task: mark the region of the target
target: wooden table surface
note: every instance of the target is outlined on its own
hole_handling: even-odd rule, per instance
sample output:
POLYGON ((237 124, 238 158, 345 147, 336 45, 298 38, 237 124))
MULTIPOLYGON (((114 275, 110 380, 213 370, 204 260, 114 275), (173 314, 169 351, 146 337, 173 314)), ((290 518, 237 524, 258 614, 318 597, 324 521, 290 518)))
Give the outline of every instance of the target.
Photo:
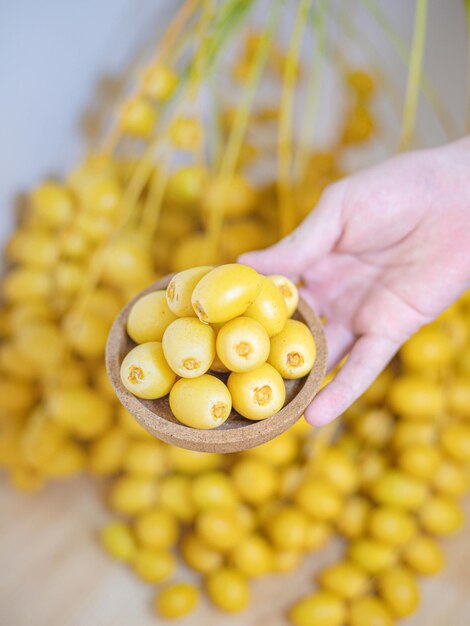
MULTIPOLYGON (((42 493, 30 495, 16 493, 2 481, 0 487, 0 626, 149 626, 166 623, 151 612, 150 605, 154 591, 136 578, 126 567, 113 561, 96 545, 96 531, 108 517, 99 494, 101 487, 85 479, 76 479, 50 486, 42 493)), ((334 542, 326 549, 307 558, 301 568, 294 573, 269 577, 253 584, 253 601, 250 610, 235 616, 222 615, 203 601, 196 612, 177 623, 183 626, 288 626, 283 613, 292 601, 311 590, 314 573, 325 564, 334 561, 341 549, 340 542, 334 542)), ((445 570, 435 578, 422 580, 422 604, 416 615, 399 623, 405 626, 470 626, 470 523, 468 519, 465 529, 444 542, 447 564, 445 570)), ((466 501, 466 510, 470 515, 470 501, 466 501)), ((186 578, 192 574, 180 572, 186 578)))

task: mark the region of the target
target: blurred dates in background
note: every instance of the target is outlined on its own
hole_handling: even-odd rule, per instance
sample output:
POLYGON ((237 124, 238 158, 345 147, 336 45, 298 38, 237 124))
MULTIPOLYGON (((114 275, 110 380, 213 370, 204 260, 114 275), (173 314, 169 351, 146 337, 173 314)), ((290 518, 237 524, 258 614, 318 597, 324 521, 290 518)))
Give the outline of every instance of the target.
MULTIPOLYGON (((470 293, 411 339, 369 389, 334 425, 315 431, 302 420, 276 439, 243 453, 222 455, 187 451, 160 442, 143 430, 117 401, 106 374, 104 362, 105 341, 116 313, 136 294, 166 273, 234 262, 240 253, 269 245, 291 231, 314 207, 325 187, 346 174, 349 155, 383 139, 374 110, 375 98, 386 83, 372 59, 363 67, 353 66, 341 51, 341 37, 348 25, 328 2, 271 2, 262 25, 248 29, 253 1, 200 2, 188 0, 182 4, 158 45, 154 59, 130 77, 128 92, 99 147, 62 180, 45 180, 29 193, 27 205, 6 246, 0 317, 0 463, 14 488, 38 492, 46 483, 84 472, 108 479, 106 501, 115 518, 100 531, 101 545, 145 582, 155 585, 155 611, 165 618, 181 617, 196 608, 201 592, 221 611, 241 611, 257 598, 250 595, 251 579, 294 571, 306 555, 323 548, 335 534, 345 538, 342 558, 319 573, 311 595, 299 599, 285 612, 293 626, 387 626, 418 609, 420 577, 437 574, 444 564, 439 538, 459 529, 464 519, 459 502, 470 487, 470 293), (333 65, 344 112, 330 146, 315 146, 315 110, 324 93, 321 80, 324 64, 333 65), (288 43, 280 44, 276 34, 286 12, 292 25, 288 43), (301 42, 306 36, 314 52, 308 65, 301 60, 301 42), (178 569, 181 561, 197 574, 197 584, 178 569), (268 103, 259 96, 261 84, 276 94, 268 103), (341 30, 333 37, 329 24, 336 19, 341 30)), ((127 331, 137 343, 162 340, 165 323, 159 337, 138 320, 146 306, 164 306, 158 292, 135 306, 127 331)), ((419 76, 411 64, 403 116, 402 147, 408 147, 413 134, 419 76)), ((237 368, 237 360, 219 335, 221 367, 237 368)), ((160 318, 172 323, 187 310, 167 302, 160 318)), ((288 316, 296 309, 295 291, 279 276, 283 288, 288 316)), ((406 62, 419 60, 419 37, 406 52, 406 62)), ((417 31, 426 17, 426 2, 417 0, 417 31)), ((441 120, 442 104, 431 88, 437 119, 441 120)), ((269 362, 279 369, 280 343, 269 362)), ((177 375, 168 367, 167 393, 177 375)), ((267 336, 278 334, 275 316, 267 336)), ((206 362, 215 363, 211 347, 206 362)), ((170 350, 180 349, 177 336, 170 350)))

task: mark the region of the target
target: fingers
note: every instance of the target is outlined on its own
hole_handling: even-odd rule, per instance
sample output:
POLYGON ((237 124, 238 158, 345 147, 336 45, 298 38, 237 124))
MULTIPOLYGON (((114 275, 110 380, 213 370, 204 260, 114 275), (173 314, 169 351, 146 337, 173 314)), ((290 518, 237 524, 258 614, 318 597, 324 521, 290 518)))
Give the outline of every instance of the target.
POLYGON ((341 324, 333 322, 329 322, 323 327, 326 335, 328 348, 328 371, 331 371, 346 355, 351 349, 354 343, 355 336, 351 331, 341 324))
POLYGON ((398 348, 397 344, 388 338, 372 335, 368 335, 360 338, 354 346, 346 362, 331 383, 326 386, 316 397, 304 413, 308 422, 316 426, 322 426, 328 424, 341 414, 366 390, 392 358, 398 348))
MULTIPOLYGON (((328 371, 332 370, 351 349, 357 336, 353 332, 344 325, 338 322, 327 321, 324 326, 324 330, 326 335, 328 348, 328 371)), ((302 297, 312 308, 319 315, 325 315, 322 298, 318 298, 312 294, 310 290, 305 288, 300 288, 300 293, 302 297)))
POLYGON ((316 207, 300 225, 289 235, 276 244, 265 250, 252 252, 241 255, 238 260, 252 266, 257 270, 265 274, 280 273, 292 276, 300 275, 311 263, 321 258, 332 250, 342 231, 341 219, 343 191, 344 187, 343 183, 336 183, 325 192, 316 207))

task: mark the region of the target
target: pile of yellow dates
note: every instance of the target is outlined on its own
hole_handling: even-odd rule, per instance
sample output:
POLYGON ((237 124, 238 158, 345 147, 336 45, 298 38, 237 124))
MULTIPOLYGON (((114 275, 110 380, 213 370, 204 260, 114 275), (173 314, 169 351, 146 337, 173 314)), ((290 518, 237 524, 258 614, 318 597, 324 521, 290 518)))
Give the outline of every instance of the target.
MULTIPOLYGON (((334 441, 325 446, 320 435, 312 439, 310 427, 302 421, 273 441, 243 453, 225 456, 184 451, 155 441, 137 427, 121 409, 122 424, 133 428, 134 436, 124 456, 121 475, 114 483, 109 494, 110 507, 124 517, 103 528, 101 538, 108 551, 121 561, 126 561, 145 582, 157 583, 171 579, 176 567, 175 552, 203 579, 204 588, 214 605, 227 612, 242 611, 250 602, 250 580, 270 574, 286 573, 297 567, 305 555, 323 547, 336 534, 345 537, 344 557, 318 574, 315 591, 292 606, 288 616, 294 626, 387 626, 415 611, 419 603, 419 577, 436 574, 444 566, 439 538, 459 530, 464 517, 459 502, 470 486, 470 299, 467 295, 432 324, 422 329, 403 347, 398 358, 345 414, 334 441)), ((195 607, 199 593, 197 585, 179 582, 162 584, 154 600, 158 611, 165 617, 182 616, 195 607)))
MULTIPOLYGON (((343 559, 319 573, 316 590, 293 605, 288 616, 294 626, 387 626, 416 609, 419 601, 418 576, 434 575, 444 564, 438 538, 459 529, 463 515, 458 502, 470 485, 470 299, 468 295, 410 340, 395 361, 340 421, 340 428, 330 442, 327 430, 316 433, 302 421, 280 437, 253 450, 234 455, 202 454, 172 447, 151 438, 118 403, 109 384, 103 362, 106 337, 115 314, 131 296, 168 271, 180 271, 196 265, 233 262, 241 252, 270 245, 278 236, 278 200, 276 182, 255 188, 244 173, 244 165, 257 154, 246 141, 238 170, 229 176, 211 175, 195 156, 202 140, 202 126, 196 118, 176 117, 167 135, 174 149, 194 155, 190 163, 170 170, 156 224, 149 228, 147 202, 157 197, 159 170, 143 158, 118 158, 112 153, 89 158, 62 183, 47 181, 32 193, 5 250, 6 271, 1 284, 0 342, 0 462, 16 488, 26 491, 38 490, 46 481, 85 472, 111 477, 107 504, 118 517, 101 531, 101 543, 114 557, 127 563, 144 582, 158 585, 154 609, 165 618, 187 615, 197 604, 200 588, 189 582, 173 582, 178 556, 199 575, 212 604, 225 612, 241 611, 250 603, 250 580, 270 574, 285 574, 297 567, 305 555, 321 548, 336 534, 347 538, 343 559), (217 247, 206 246, 206 219, 223 205, 225 217, 217 247), (132 199, 132 182, 142 171, 148 174, 140 194, 132 199)), ((375 126, 368 107, 374 84, 364 72, 351 72, 347 77, 352 103, 334 152, 311 154, 305 179, 293 189, 296 224, 312 208, 324 187, 339 176, 341 150, 370 138, 375 126)), ((141 93, 124 106, 119 121, 122 134, 138 141, 149 137, 156 121, 154 105, 171 97, 177 79, 170 69, 156 64, 143 75, 141 93)), ((269 111, 252 115, 251 124, 270 123, 269 111)))

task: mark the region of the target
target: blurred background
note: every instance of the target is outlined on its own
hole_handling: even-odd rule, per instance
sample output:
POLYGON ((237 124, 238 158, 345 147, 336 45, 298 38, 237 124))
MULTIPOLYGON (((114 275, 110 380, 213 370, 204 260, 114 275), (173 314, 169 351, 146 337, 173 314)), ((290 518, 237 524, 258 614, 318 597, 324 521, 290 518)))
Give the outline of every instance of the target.
MULTIPOLYGON (((131 62, 146 56, 181 1, 117 0, 113 2, 85 0, 66 4, 57 0, 47 0, 39 5, 29 0, 20 0, 13 3, 1 3, 0 58, 3 87, 0 94, 1 171, 0 188, 2 207, 10 206, 17 194, 35 184, 45 176, 66 173, 82 155, 90 140, 90 118, 96 110, 107 112, 123 88, 122 77, 131 62)), ((466 59, 466 33, 463 0, 450 0, 446 3, 430 0, 425 63, 426 71, 444 100, 458 132, 463 135, 465 129, 466 59)), ((357 31, 370 42, 367 48, 378 51, 381 65, 386 68, 389 79, 403 93, 407 68, 400 60, 382 31, 364 9, 340 6, 340 10, 357 20, 357 31)), ((402 0, 392 3, 382 0, 377 3, 406 42, 410 42, 413 26, 414 3, 402 0)), ((419 119, 423 129, 424 146, 443 142, 445 138, 436 124, 429 120, 432 115, 426 102, 421 102, 419 119)), ((341 44, 354 61, 362 61, 367 54, 361 47, 361 42, 343 36, 341 44)), ((4 209, 1 227, 4 238, 11 211, 4 209)), ((396 120, 390 116, 386 124, 396 128, 396 120)))
MULTIPOLYGON (((198 457, 152 442, 151 469, 140 467, 147 440, 117 405, 103 378, 102 353, 88 352, 109 326, 84 330, 80 346, 61 325, 71 303, 68 274, 59 313, 55 312, 36 336, 21 331, 39 328, 29 305, 10 286, 2 312, 1 397, 30 398, 23 403, 0 401, 3 426, 2 462, 13 478, 0 477, 0 558, 4 572, 0 582, 0 622, 6 626, 92 626, 165 623, 152 607, 156 584, 142 581, 130 568, 115 562, 97 545, 101 526, 119 519, 126 523, 156 502, 126 509, 140 485, 123 486, 115 475, 162 482, 168 494, 164 506, 184 537, 196 513, 178 510, 180 493, 168 476, 179 476, 194 497, 194 482, 208 474, 210 486, 214 471, 222 473, 221 499, 234 498, 265 522, 255 522, 277 550, 277 574, 251 582, 251 608, 237 616, 221 613, 206 599, 181 624, 257 626, 268 619, 273 626, 287 625, 286 611, 295 601, 314 590, 313 578, 326 566, 339 560, 356 536, 348 535, 348 505, 356 495, 369 502, 367 479, 357 467, 394 467, 402 439, 416 443, 401 424, 413 399, 402 395, 394 406, 388 395, 394 380, 412 373, 435 385, 427 400, 436 408, 434 393, 452 397, 449 421, 432 430, 429 446, 440 450, 440 429, 454 427, 451 417, 469 417, 469 302, 438 323, 422 347, 412 348, 421 364, 429 355, 428 346, 445 345, 445 368, 439 358, 431 372, 402 356, 366 399, 344 418, 345 432, 329 434, 323 444, 304 425, 260 451, 232 458, 198 457), (44 443, 38 434, 36 408, 50 408, 50 380, 46 380, 45 369, 59 368, 57 362, 26 358, 31 375, 11 365, 10 355, 22 359, 26 345, 39 355, 52 351, 64 335, 72 346, 74 365, 73 384, 97 391, 103 410, 113 414, 100 432, 87 439, 70 420, 60 424, 79 450, 70 470, 54 459, 56 475, 7 457, 15 445, 32 456, 44 443), (279 547, 266 523, 278 505, 289 500, 300 477, 324 449, 330 449, 354 487, 335 484, 327 462, 319 472, 341 495, 334 519, 317 520, 306 559, 279 547), (234 466, 252 458, 272 469, 280 491, 269 494, 265 502, 253 504, 236 482, 234 466), (111 432, 122 444, 109 444, 111 432), (100 383, 92 374, 99 363, 100 383), (60 328, 59 339, 48 325, 60 328), (367 434, 377 428, 377 440, 367 434)), ((19 0, 0 3, 0 203, 0 239, 3 245, 14 230, 17 201, 49 178, 64 180, 108 134, 134 84, 137 71, 151 63, 156 44, 183 3, 170 0, 110 0, 72 2, 19 0)), ((325 185, 341 175, 398 152, 409 64, 399 56, 412 45, 416 3, 405 0, 370 2, 331 2, 326 29, 330 43, 321 75, 311 168, 306 182, 316 199, 325 185), (374 126, 363 143, 336 139, 351 111, 351 85, 344 77, 356 69, 372 77, 374 96, 369 104, 374 126), (318 181, 314 170, 327 163, 324 178, 318 181)), ((423 148, 463 137, 467 128, 467 42, 465 3, 461 0, 429 0, 423 69, 427 80, 419 99, 412 147, 423 148)), ((441 542, 448 566, 433 579, 420 580, 421 607, 403 622, 412 626, 467 626, 470 613, 467 564, 470 553, 467 522, 464 531, 441 542)), ((240 100, 244 81, 227 81, 242 54, 246 33, 259 33, 265 25, 270 2, 259 1, 223 51, 212 80, 200 90, 204 121, 214 112, 213 83, 224 85, 222 108, 229 114, 240 100)), ((452 500, 450 511, 437 513, 438 523, 425 525, 425 535, 442 537, 454 530, 452 516, 469 509, 468 498, 460 499, 468 486, 468 461, 449 443, 434 491, 452 500), (439 523, 451 516, 448 528, 439 523), (451 507, 460 498, 458 512, 451 507)), ((262 180, 255 235, 233 229, 233 245, 223 255, 240 252, 240 238, 256 247, 266 240, 259 235, 276 220, 270 215, 276 146, 267 130, 251 136, 251 148, 261 138, 263 163, 254 165, 252 180, 262 180)), ((113 273, 100 286, 106 293, 99 303, 99 317, 110 319, 131 294, 133 284, 121 286, 113 273)), ((199 249, 161 260, 159 239, 152 250, 152 276, 199 262, 199 249)), ((295 22, 297 3, 285 3, 274 43, 285 55, 295 22)), ((129 529, 126 525, 101 540, 116 559, 129 560, 129 529)), ((178 559, 175 579, 200 583, 204 567, 187 547, 190 554, 178 559)), ((282 67, 275 85, 268 81, 259 88, 260 111, 278 108, 282 67)), ((314 62, 315 36, 309 31, 300 50, 302 80, 314 62)), ((206 224, 172 199, 169 206, 199 233, 206 224)), ((294 105, 294 137, 300 137, 305 79, 296 88, 301 97, 294 105)), ((9 250, 4 268, 14 266, 25 254, 9 250)), ((90 275, 88 249, 80 271, 90 275)), ((166 239, 174 247, 189 233, 166 239)), ((140 143, 131 155, 138 160, 142 153, 140 143)), ((248 556, 248 570, 259 556, 248 556)), ((357 536, 368 535, 364 523, 357 536)), ((119 180, 126 189, 127 172, 119 180)), ((308 211, 315 202, 307 195, 308 211)), ((64 403, 67 416, 74 411, 64 403)), ((306 210, 300 207, 297 222, 306 210)))

